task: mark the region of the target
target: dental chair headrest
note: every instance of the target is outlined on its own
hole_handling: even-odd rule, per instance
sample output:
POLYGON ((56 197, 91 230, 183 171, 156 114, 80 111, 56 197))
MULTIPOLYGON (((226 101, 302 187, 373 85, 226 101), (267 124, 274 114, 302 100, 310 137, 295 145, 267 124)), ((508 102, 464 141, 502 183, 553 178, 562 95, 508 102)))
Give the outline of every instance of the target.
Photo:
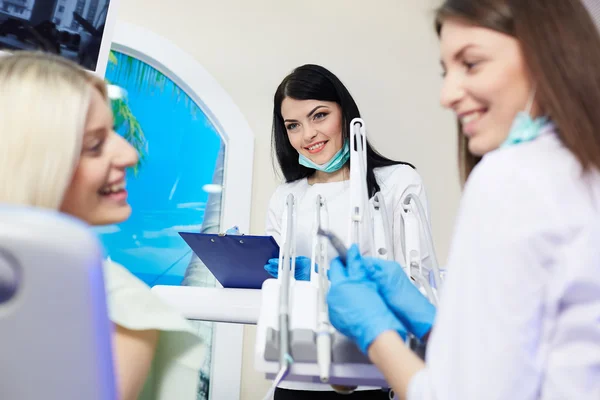
POLYGON ((103 277, 101 248, 95 236, 87 226, 71 217, 55 212, 26 207, 0 206, 0 355, 0 368, 2 372, 1 397, 5 399, 35 400, 46 398, 105 400, 115 400, 116 396, 110 336, 112 327, 108 319, 103 277))

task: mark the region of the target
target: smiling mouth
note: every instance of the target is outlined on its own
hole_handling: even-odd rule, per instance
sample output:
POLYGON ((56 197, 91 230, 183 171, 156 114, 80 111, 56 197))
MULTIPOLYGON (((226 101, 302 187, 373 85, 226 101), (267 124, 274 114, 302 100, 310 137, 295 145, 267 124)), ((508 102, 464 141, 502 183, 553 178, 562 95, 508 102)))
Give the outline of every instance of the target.
POLYGON ((479 110, 467 113, 459 117, 460 122, 464 133, 471 136, 474 132, 475 126, 487 112, 487 109, 483 110, 479 110))
POLYGON ((106 196, 120 193, 125 192, 126 185, 126 181, 122 181, 122 182, 114 184, 104 186, 103 188, 99 190, 99 194, 106 196))
POLYGON ((310 145, 312 146, 305 147, 305 148, 308 152, 312 154, 320 152, 324 147, 326 145, 327 141, 323 141, 310 145))

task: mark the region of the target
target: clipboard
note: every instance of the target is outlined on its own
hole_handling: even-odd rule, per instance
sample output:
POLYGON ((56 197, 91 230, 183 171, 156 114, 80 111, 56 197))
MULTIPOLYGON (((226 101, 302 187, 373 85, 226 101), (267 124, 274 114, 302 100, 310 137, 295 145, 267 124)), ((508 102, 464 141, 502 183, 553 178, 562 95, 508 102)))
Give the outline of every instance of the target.
POLYGON ((279 247, 273 237, 267 236, 211 234, 179 232, 179 234, 215 277, 220 284, 225 288, 250 289, 261 289, 263 282, 268 279, 273 277, 263 269, 270 258, 279 258, 279 247))

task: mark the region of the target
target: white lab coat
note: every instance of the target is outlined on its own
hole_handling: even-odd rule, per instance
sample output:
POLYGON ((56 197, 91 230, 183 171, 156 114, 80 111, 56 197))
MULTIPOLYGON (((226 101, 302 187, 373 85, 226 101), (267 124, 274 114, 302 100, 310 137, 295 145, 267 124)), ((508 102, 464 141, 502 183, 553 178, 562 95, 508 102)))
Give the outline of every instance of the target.
POLYGON ((547 133, 534 141, 490 152, 473 171, 465 188, 448 262, 448 273, 427 355, 427 367, 411 380, 408 400, 534 400, 600 400, 600 176, 594 174, 584 179, 578 162, 562 144, 555 133, 547 133))
MULTIPOLYGON (((280 185, 271 197, 267 214, 266 227, 266 234, 274 237, 277 243, 281 244, 281 223, 284 210, 284 203, 288 193, 293 193, 297 200, 296 210, 297 216, 296 239, 296 256, 302 256, 311 257, 317 195, 321 195, 325 199, 326 207, 323 218, 327 225, 329 230, 345 241, 347 246, 351 244, 349 240, 349 231, 351 215, 350 198, 350 181, 343 181, 327 183, 308 184, 307 179, 302 179, 297 181, 280 185)), ((380 192, 384 199, 389 220, 394 259, 404 265, 404 253, 401 245, 404 241, 404 223, 402 217, 402 201, 408 189, 418 195, 428 218, 429 212, 426 194, 420 175, 412 167, 400 164, 381 168, 377 168, 373 171, 380 186, 380 192)), ((328 391, 333 390, 330 385, 283 381, 279 386, 283 388, 301 390, 328 391)), ((338 256, 334 248, 329 243, 328 248, 328 256, 329 260, 338 256)), ((427 264, 430 261, 426 251, 422 251, 423 264, 427 264)), ((361 249, 366 249, 368 244, 364 241, 359 244, 361 249)), ((357 390, 377 389, 378 388, 361 387, 357 390)), ((421 237, 421 243, 425 243, 425 238, 421 237)))

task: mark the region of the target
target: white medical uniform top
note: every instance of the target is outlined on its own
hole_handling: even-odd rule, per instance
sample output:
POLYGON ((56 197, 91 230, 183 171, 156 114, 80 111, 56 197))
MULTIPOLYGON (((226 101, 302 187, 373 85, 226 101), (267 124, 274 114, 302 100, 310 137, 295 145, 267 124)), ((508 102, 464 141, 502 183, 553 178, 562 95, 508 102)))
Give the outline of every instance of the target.
POLYGON ((159 330, 159 338, 149 374, 138 400, 195 400, 197 396, 200 369, 204 360, 205 346, 189 322, 178 312, 152 293, 149 287, 122 266, 108 260, 104 265, 104 274, 109 316, 112 322, 130 330, 159 330))
POLYGON ((548 133, 534 141, 500 149, 486 155, 472 173, 465 188, 448 262, 448 273, 427 355, 427 367, 414 377, 409 388, 408 400, 506 400, 596 400, 600 399, 600 176, 595 173, 584 178, 579 164, 554 133, 548 133))
MULTIPOLYGON (((297 203, 296 208, 297 218, 296 241, 296 256, 302 256, 311 257, 316 207, 316 197, 320 194, 325 200, 327 210, 323 217, 328 225, 328 229, 349 245, 350 208, 350 180, 309 185, 306 178, 297 181, 280 185, 272 195, 269 205, 266 224, 266 234, 272 236, 281 245, 281 227, 284 210, 285 200, 288 194, 294 193, 297 203)), ((403 164, 374 169, 375 176, 380 187, 380 192, 383 196, 390 224, 391 242, 394 248, 394 259, 403 265, 405 260, 402 247, 404 232, 404 227, 401 202, 408 188, 418 195, 428 218, 429 216, 427 199, 420 175, 411 167, 403 164)), ((292 382, 283 381, 278 387, 290 389, 324 391, 333 390, 330 385, 292 382)), ((327 255, 330 260, 338 256, 334 248, 329 244, 327 255)), ((357 390, 370 390, 379 388, 361 387, 357 390)), ((360 249, 366 248, 366 243, 360 243, 360 249)), ((422 258, 428 258, 425 251, 422 258)), ((423 238, 420 243, 425 243, 423 238)))

